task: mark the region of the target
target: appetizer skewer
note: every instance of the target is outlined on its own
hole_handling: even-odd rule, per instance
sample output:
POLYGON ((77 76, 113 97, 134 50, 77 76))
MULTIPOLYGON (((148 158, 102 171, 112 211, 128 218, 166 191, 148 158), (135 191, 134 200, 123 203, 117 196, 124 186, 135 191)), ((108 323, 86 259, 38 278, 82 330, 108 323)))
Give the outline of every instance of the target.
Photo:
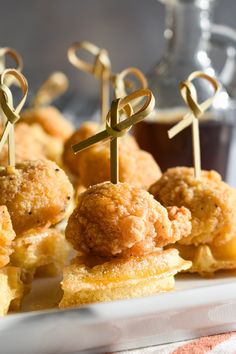
POLYGON ((193 112, 188 115, 168 132, 171 138, 190 124, 193 124, 193 131, 194 159, 194 163, 195 169, 186 167, 175 167, 167 170, 156 183, 151 186, 149 190, 160 203, 167 207, 172 205, 183 206, 187 207, 191 211, 192 217, 192 230, 189 236, 178 241, 174 246, 180 251, 180 255, 184 258, 193 262, 192 266, 188 271, 193 272, 197 272, 202 275, 211 274, 218 270, 229 269, 236 269, 236 263, 236 190, 232 188, 222 181, 221 177, 216 171, 202 171, 200 161, 200 150, 198 134, 195 134, 198 129, 197 118, 209 107, 218 91, 219 86, 215 79, 204 73, 198 72, 194 72, 180 85, 183 98, 193 112), (214 96, 199 104, 197 101, 197 95, 192 80, 196 78, 201 78, 206 80, 213 86, 214 96))
MULTIPOLYGON (((75 67, 87 72, 94 74, 96 78, 101 79, 101 86, 105 85, 106 89, 101 91, 101 122, 104 122, 104 111, 107 104, 107 98, 109 95, 107 84, 107 80, 112 82, 116 99, 126 96, 127 87, 132 91, 134 87, 146 89, 147 82, 143 74, 136 68, 127 68, 117 75, 112 74, 110 62, 107 52, 99 48, 88 42, 81 42, 73 45, 69 48, 68 55, 69 60, 75 67), (78 57, 77 52, 78 49, 85 49, 95 55, 94 64, 88 63, 78 57), (105 65, 102 60, 103 54, 107 56, 110 65, 105 65), (104 70, 106 73, 106 79, 101 75, 104 70), (129 76, 133 76, 136 80, 130 81, 129 76), (97 66, 99 66, 99 74, 97 66)), ((78 179, 78 184, 86 187, 109 180, 110 168, 110 153, 109 144, 103 141, 98 144, 90 147, 76 156, 72 153, 71 145, 90 137, 105 128, 94 122, 86 122, 67 140, 64 147, 63 158, 64 165, 74 176, 74 180, 78 179)), ((161 174, 160 169, 151 155, 145 151, 141 150, 133 137, 127 135, 120 139, 118 150, 120 157, 118 167, 120 171, 120 181, 130 183, 142 188, 147 189, 161 174), (147 171, 144 177, 143 170, 147 171)), ((114 138, 111 144, 115 144, 116 139, 114 138)))
MULTIPOLYGON (((180 258, 176 250, 163 251, 162 246, 188 235, 191 230, 191 213, 185 208, 172 207, 167 210, 161 204, 157 203, 149 193, 130 184, 119 182, 117 143, 111 155, 111 178, 114 183, 108 182, 94 185, 79 196, 78 204, 68 221, 66 229, 66 237, 73 245, 78 252, 78 257, 64 271, 64 277, 62 283, 64 294, 59 306, 64 307, 76 306, 92 302, 105 301, 153 294, 162 291, 167 291, 173 288, 175 274, 190 267, 191 263, 180 258)), ((113 101, 111 110, 106 117, 111 120, 114 113, 117 118, 124 108, 129 118, 119 122, 110 127, 107 121, 106 130, 73 146, 74 152, 86 148, 104 138, 114 139, 119 136, 133 124, 144 118, 152 110, 154 98, 150 90, 140 90, 129 96, 113 101), (142 96, 147 97, 143 106, 137 112, 133 113, 131 101, 142 96)))
POLYGON ((24 161, 20 164, 15 163, 14 136, 14 123, 20 118, 19 112, 23 105, 27 94, 27 82, 23 75, 14 69, 7 69, 0 76, 1 107, 6 119, 5 125, 0 142, 1 148, 8 139, 8 149, 10 158, 6 167, 0 167, 0 186, 1 224, 1 258, 0 285, 2 293, 7 295, 5 299, 0 298, 0 313, 5 314, 14 299, 14 305, 19 305, 26 289, 24 283, 30 283, 37 268, 46 266, 62 267, 69 252, 69 247, 64 237, 58 230, 47 229, 64 218, 73 196, 73 189, 65 173, 53 162, 45 159, 24 161), (13 75, 19 82, 23 92, 23 97, 15 110, 13 106, 13 97, 5 79, 7 75, 13 75), (10 139, 7 138, 9 133, 10 139))

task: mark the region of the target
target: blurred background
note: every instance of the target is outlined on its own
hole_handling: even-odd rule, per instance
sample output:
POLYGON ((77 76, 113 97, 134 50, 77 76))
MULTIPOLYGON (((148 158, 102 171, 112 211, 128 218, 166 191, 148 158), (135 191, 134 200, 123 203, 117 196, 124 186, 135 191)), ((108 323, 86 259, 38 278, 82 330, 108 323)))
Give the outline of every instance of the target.
MULTIPOLYGON (((22 55, 24 62, 24 72, 29 82, 30 90, 34 91, 47 76, 54 70, 62 70, 67 74, 70 80, 70 91, 75 93, 82 99, 94 99, 98 94, 98 88, 94 79, 89 75, 78 71, 67 61, 67 50, 71 43, 75 41, 88 40, 108 50, 112 61, 113 71, 117 72, 128 66, 136 66, 145 72, 160 58, 164 50, 164 40, 163 36, 164 26, 164 7, 158 0, 71 0, 67 1, 61 0, 54 1, 42 0, 38 1, 24 0, 0 0, 1 7, 0 18, 0 28, 1 46, 9 46, 15 48, 22 55)), ((216 0, 215 17, 217 23, 223 23, 235 28, 236 0, 231 0, 216 0)))

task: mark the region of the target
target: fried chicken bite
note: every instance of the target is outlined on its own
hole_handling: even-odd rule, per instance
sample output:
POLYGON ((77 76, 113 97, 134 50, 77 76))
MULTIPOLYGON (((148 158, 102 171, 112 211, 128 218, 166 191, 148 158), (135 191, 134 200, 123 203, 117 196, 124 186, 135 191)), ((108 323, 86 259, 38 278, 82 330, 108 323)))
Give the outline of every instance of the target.
MULTIPOLYGON (((67 140, 64 145, 64 148, 62 158, 64 164, 69 171, 75 175, 79 176, 79 168, 78 170, 79 158, 80 158, 79 154, 75 155, 72 149, 72 145, 73 145, 90 137, 91 136, 96 134, 99 130, 99 124, 95 122, 89 122, 89 121, 81 124, 81 125, 67 140)), ((86 151, 81 151, 81 155, 82 154, 86 151)), ((94 147, 92 146, 91 148, 87 149, 87 151, 94 147)))
POLYGON ((166 207, 173 205, 177 205, 179 207, 183 206, 189 209, 192 215, 192 231, 189 236, 179 240, 179 243, 187 245, 191 244, 196 245, 214 242, 216 244, 224 244, 235 237, 236 233, 236 190, 232 188, 221 180, 220 175, 214 171, 201 171, 201 180, 196 180, 194 176, 194 172, 193 168, 183 167, 175 167, 167 170, 157 182, 151 186, 150 191, 158 201, 166 207))
MULTIPOLYGON (((72 135, 66 142, 64 146, 63 159, 64 165, 68 168, 70 172, 79 177, 80 177, 82 171, 83 175, 83 169, 80 165, 83 158, 87 159, 90 155, 91 151, 99 146, 106 146, 107 149, 109 149, 109 142, 101 142, 95 145, 93 145, 87 149, 82 151, 75 155, 72 149, 72 145, 84 140, 94 135, 99 132, 102 128, 98 123, 94 122, 84 122, 79 129, 75 131, 72 135)), ((137 150, 139 149, 138 145, 136 141, 133 137, 128 135, 120 139, 121 144, 126 147, 126 150, 137 150)), ((86 182, 86 186, 90 186, 89 182, 86 182)), ((82 180, 86 180, 86 174, 84 179, 82 180)), ((100 182, 106 181, 104 179, 100 182)), ((107 157, 104 158, 107 159, 107 157)))
POLYGON ((53 106, 45 106, 47 107, 41 106, 43 107, 32 108, 25 110, 21 115, 21 122, 26 122, 24 123, 31 124, 38 123, 42 127, 45 132, 51 136, 59 139, 63 142, 70 137, 74 129, 71 123, 63 117, 63 116, 57 108, 53 106))
MULTIPOLYGON (((45 158, 47 158, 61 164, 61 159, 63 144, 59 139, 52 137, 45 133, 39 124, 35 124, 29 125, 25 123, 19 123, 15 125, 15 134, 16 156, 16 162, 20 163, 20 162, 28 160, 35 160, 45 158)), ((7 166, 8 162, 8 146, 5 144, 1 152, 0 159, 0 166, 7 166)))
POLYGON ((166 209, 151 196, 148 192, 125 183, 119 183, 115 185, 109 182, 105 182, 91 187, 79 196, 78 205, 70 217, 65 232, 66 238, 71 242, 75 249, 83 253, 107 257, 117 256, 122 257, 130 255, 142 255, 150 252, 169 243, 173 243, 181 238, 188 236, 191 230, 191 214, 185 207, 180 208, 174 207, 166 209))
POLYGON ((34 161, 26 161, 16 165, 17 168, 7 167, 0 170, 0 205, 6 205, 10 214, 14 231, 19 234, 30 229, 52 225, 62 220, 65 215, 73 196, 73 190, 72 186, 63 170, 58 167, 54 162, 47 160, 38 160, 34 161))
MULTIPOLYGON (((124 140, 120 139, 119 150, 119 177, 121 182, 126 182, 138 187, 145 189, 148 189, 151 184, 162 175, 159 167, 156 163, 151 154, 143 150, 130 148, 130 140, 133 138, 127 136, 124 140)), ((80 155, 80 153, 77 154, 78 158, 78 163, 77 167, 79 172, 81 183, 86 187, 104 182, 110 180, 110 149, 108 145, 98 144, 86 154, 86 151, 80 155)))
POLYGON ((5 265, 9 263, 10 259, 10 255, 12 254, 13 250, 13 241, 16 235, 12 227, 11 219, 6 206, 0 206, 0 268, 4 267, 5 265))

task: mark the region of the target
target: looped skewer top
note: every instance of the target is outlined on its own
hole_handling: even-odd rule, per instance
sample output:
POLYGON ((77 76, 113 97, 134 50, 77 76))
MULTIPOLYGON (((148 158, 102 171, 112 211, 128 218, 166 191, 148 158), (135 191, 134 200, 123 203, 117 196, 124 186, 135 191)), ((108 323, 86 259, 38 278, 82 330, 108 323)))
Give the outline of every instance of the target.
POLYGON ((60 72, 53 72, 43 83, 39 88, 32 102, 32 106, 35 108, 41 106, 49 105, 53 100, 65 92, 68 88, 69 84, 67 76, 64 73, 60 72))
POLYGON ((21 71, 23 67, 23 62, 22 58, 19 53, 16 52, 16 51, 9 47, 3 47, 1 48, 0 49, 0 72, 2 72, 5 68, 5 61, 7 56, 9 57, 15 62, 16 68, 19 71, 21 71))
POLYGON ((180 91, 183 98, 185 102, 192 112, 186 114, 183 119, 168 131, 168 135, 170 139, 175 136, 184 129, 191 125, 192 126, 193 152, 194 160, 195 176, 196 180, 200 178, 201 170, 200 145, 199 130, 199 124, 198 119, 212 104, 216 95, 219 91, 220 87, 218 82, 212 77, 200 71, 197 71, 190 74, 188 78, 184 81, 180 83, 180 91), (201 78, 206 80, 210 83, 214 90, 213 95, 203 102, 198 104, 196 90, 192 82, 195 78, 201 78))
POLYGON ((72 65, 81 70, 93 74, 97 79, 101 79, 104 68, 105 69, 110 72, 111 66, 110 60, 107 52, 105 49, 101 49, 92 43, 87 41, 83 41, 81 42, 77 42, 73 44, 72 45, 68 50, 68 58, 72 65), (92 54, 95 58, 94 60, 94 64, 89 63, 79 58, 76 53, 79 49, 83 49, 87 51, 92 54))
POLYGON ((140 70, 134 67, 130 67, 124 70, 118 74, 113 74, 111 70, 111 64, 108 53, 105 49, 102 49, 91 43, 87 41, 79 42, 74 44, 69 48, 68 53, 68 58, 72 65, 73 65, 78 69, 91 74, 97 79, 101 81, 101 112, 102 122, 106 121, 106 115, 108 111, 109 107, 109 84, 111 80, 115 91, 115 97, 120 98, 125 96, 129 93, 125 89, 130 88, 134 91, 139 89, 143 89, 147 88, 147 81, 145 77, 140 70), (85 61, 78 57, 77 52, 80 48, 85 50, 94 56, 94 63, 90 63, 85 61), (133 80, 128 80, 127 77, 131 75, 134 76, 137 80, 139 84, 137 88, 133 80))
POLYGON ((87 41, 82 41, 84 42, 79 42, 75 43, 69 48, 68 53, 68 58, 72 65, 81 70, 92 74, 96 79, 100 80, 101 84, 101 112, 102 122, 106 121, 105 120, 109 105, 109 82, 111 74, 111 65, 109 57, 107 52, 105 49, 101 49, 95 45, 87 41), (79 49, 83 49, 87 51, 95 57, 93 64, 87 62, 81 59, 77 56, 77 52, 79 49))
MULTIPOLYGON (((15 70, 16 68, 19 72, 20 71, 23 69, 23 62, 22 58, 18 52, 9 47, 4 47, 0 48, 0 73, 2 73, 6 68, 6 58, 8 57, 12 59, 15 65, 15 70)), ((18 81, 14 79, 16 78, 11 76, 7 78, 6 84, 9 86, 14 83, 15 84, 19 83, 18 82, 18 81)), ((11 68, 13 67, 11 64, 11 68)))
POLYGON ((140 89, 122 98, 117 99, 112 102, 111 109, 108 113, 106 119, 110 124, 107 123, 106 129, 95 135, 91 137, 72 146, 74 153, 78 153, 79 151, 83 150, 100 141, 110 139, 111 156, 110 160, 111 160, 110 166, 111 172, 111 183, 118 183, 119 178, 118 177, 119 173, 118 168, 118 143, 117 138, 123 136, 127 131, 131 127, 145 118, 151 113, 154 108, 155 104, 155 99, 152 93, 149 89, 140 89), (146 98, 145 102, 137 112, 133 112, 132 104, 135 100, 141 98, 146 98), (119 115, 121 111, 126 113, 127 118, 119 122, 119 115))
POLYGON ((8 139, 8 153, 9 165, 15 166, 15 153, 14 134, 13 125, 19 120, 20 116, 20 112, 26 100, 27 95, 28 91, 28 85, 26 80, 24 76, 20 72, 15 69, 6 69, 0 76, 0 104, 2 111, 5 116, 6 122, 0 141, 0 153, 2 149, 7 139, 8 139), (13 97, 11 91, 6 83, 8 75, 14 77, 21 89, 23 95, 21 99, 16 108, 14 108, 13 103, 13 97))
POLYGON ((128 87, 132 88, 133 91, 140 89, 146 89, 148 86, 147 80, 143 74, 140 70, 134 67, 128 67, 118 74, 112 75, 112 81, 114 88, 115 93, 115 97, 118 98, 126 96, 128 93, 126 90, 127 86, 128 87), (140 86, 139 87, 135 87, 135 82, 127 79, 128 76, 134 76, 137 80, 140 86))

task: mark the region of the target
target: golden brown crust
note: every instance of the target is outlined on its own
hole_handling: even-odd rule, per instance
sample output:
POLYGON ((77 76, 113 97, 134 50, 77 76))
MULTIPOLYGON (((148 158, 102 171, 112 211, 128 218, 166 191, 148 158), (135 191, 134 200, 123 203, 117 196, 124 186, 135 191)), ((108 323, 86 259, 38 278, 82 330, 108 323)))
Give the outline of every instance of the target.
MULTIPOLYGON (((130 142, 133 138, 127 136, 124 140, 120 139, 119 150, 119 180, 122 182, 126 182, 138 187, 145 189, 149 189, 147 188, 162 175, 159 167, 156 163, 153 158, 148 152, 130 147, 130 142)), ((78 164, 77 166, 82 184, 87 187, 110 180, 110 147, 106 144, 99 144, 88 152, 85 151, 79 158, 78 164)))
MULTIPOLYGON (((85 151, 82 151, 76 155, 74 154, 71 146, 90 137, 98 132, 100 127, 98 123, 94 122, 85 122, 81 124, 80 128, 73 133, 67 140, 65 143, 63 153, 63 157, 62 157, 64 165, 69 169, 69 171, 78 176, 79 176, 79 169, 78 164, 79 166, 81 154, 83 154, 85 151)), ((90 148, 86 150, 86 154, 87 152, 90 148)))
POLYGON ((6 205, 12 220, 13 228, 17 234, 36 227, 44 227, 48 225, 54 224, 62 220, 72 199, 73 192, 73 188, 64 172, 54 162, 47 160, 38 160, 36 161, 26 161, 16 165, 16 169, 10 168, 5 168, 0 171, 0 205, 6 205))
POLYGON ((0 268, 1 268, 10 262, 10 255, 12 254, 13 250, 13 241, 15 237, 15 233, 12 227, 11 219, 6 206, 0 206, 0 268))
POLYGON ((38 123, 44 130, 48 134, 54 137, 58 138, 64 142, 72 133, 74 129, 71 123, 63 117, 63 116, 57 108, 53 106, 47 106, 45 107, 41 107, 28 109, 21 113, 21 122, 26 122, 24 123, 31 124, 38 123))
POLYGON ((192 244, 197 245, 203 243, 208 243, 213 241, 217 243, 224 243, 235 237, 236 233, 236 191, 228 185, 222 181, 220 175, 214 171, 202 171, 200 180, 194 179, 194 172, 192 168, 182 167, 168 169, 157 182, 151 186, 150 191, 159 202, 166 206, 177 205, 178 207, 185 206, 191 211, 192 217, 192 230, 191 235, 178 241, 183 244, 192 244))
POLYGON ((78 206, 70 216, 66 230, 66 237, 78 251, 106 257, 118 255, 123 256, 129 254, 143 254, 152 251, 154 248, 163 246, 189 234, 191 230, 190 213, 186 208, 176 208, 167 210, 159 203, 146 191, 132 186, 126 183, 119 183, 115 185, 109 182, 93 186, 79 196, 78 206))
POLYGON ((208 244, 204 244, 196 246, 192 245, 185 245, 175 244, 174 247, 178 249, 180 253, 180 256, 187 260, 192 261, 192 267, 186 271, 192 273, 198 273, 203 276, 209 276, 213 275, 216 271, 223 270, 227 270, 236 269, 236 237, 228 242, 222 245, 212 243, 208 244))
MULTIPOLYGON (((66 167, 74 174, 79 177, 82 175, 83 181, 80 182, 82 183, 86 182, 85 186, 87 187, 91 185, 106 181, 108 176, 109 180, 109 141, 103 142, 98 143, 85 150, 81 151, 75 155, 72 150, 71 146, 90 137, 94 135, 103 129, 98 123, 94 122, 84 122, 80 127, 66 142, 64 146, 63 161, 66 167), (99 151, 100 147, 105 149, 105 156, 97 156, 97 159, 91 161, 90 154, 94 156, 91 151, 94 149, 99 151), (93 181, 91 174, 94 174, 94 171, 96 171, 96 175, 99 174, 99 176, 93 181), (89 168, 92 168, 90 174, 88 171, 89 168), (105 167, 105 172, 102 173, 102 171, 105 167), (93 183, 90 183, 92 179, 93 183)), ((120 151, 124 151, 139 150, 138 144, 134 138, 129 135, 127 135, 120 139, 120 151)))
MULTIPOLYGON (((19 163, 23 161, 30 160, 36 160, 44 158, 47 158, 56 162, 59 163, 61 162, 62 147, 62 142, 58 139, 50 136, 44 132, 40 125, 36 123, 31 125, 24 123, 20 123, 15 125, 15 134, 16 156, 16 162, 19 163)), ((6 143, 1 151, 0 158, 0 166, 7 166, 8 162, 8 148, 6 143)))
POLYGON ((128 298, 145 296, 157 293, 163 291, 170 291, 174 286, 174 280, 173 276, 180 271, 187 269, 191 266, 191 262, 184 261, 178 254, 177 250, 172 249, 164 251, 158 251, 142 256, 133 256, 123 259, 114 259, 104 263, 90 267, 82 263, 80 259, 75 260, 71 266, 65 267, 62 288, 65 293, 59 306, 61 308, 81 305, 88 303, 128 298))
POLYGON ((29 230, 23 233, 16 238, 14 244, 14 252, 11 256, 11 265, 19 267, 23 270, 24 278, 25 283, 31 282, 36 271, 42 276, 54 276, 59 275, 68 260, 69 254, 71 247, 65 238, 64 234, 58 230, 53 228, 46 229, 38 228, 37 229, 29 230))
POLYGON ((6 315, 10 307, 14 310, 19 310, 20 306, 24 293, 24 286, 21 280, 21 269, 17 267, 8 266, 0 269, 0 316, 6 315))

